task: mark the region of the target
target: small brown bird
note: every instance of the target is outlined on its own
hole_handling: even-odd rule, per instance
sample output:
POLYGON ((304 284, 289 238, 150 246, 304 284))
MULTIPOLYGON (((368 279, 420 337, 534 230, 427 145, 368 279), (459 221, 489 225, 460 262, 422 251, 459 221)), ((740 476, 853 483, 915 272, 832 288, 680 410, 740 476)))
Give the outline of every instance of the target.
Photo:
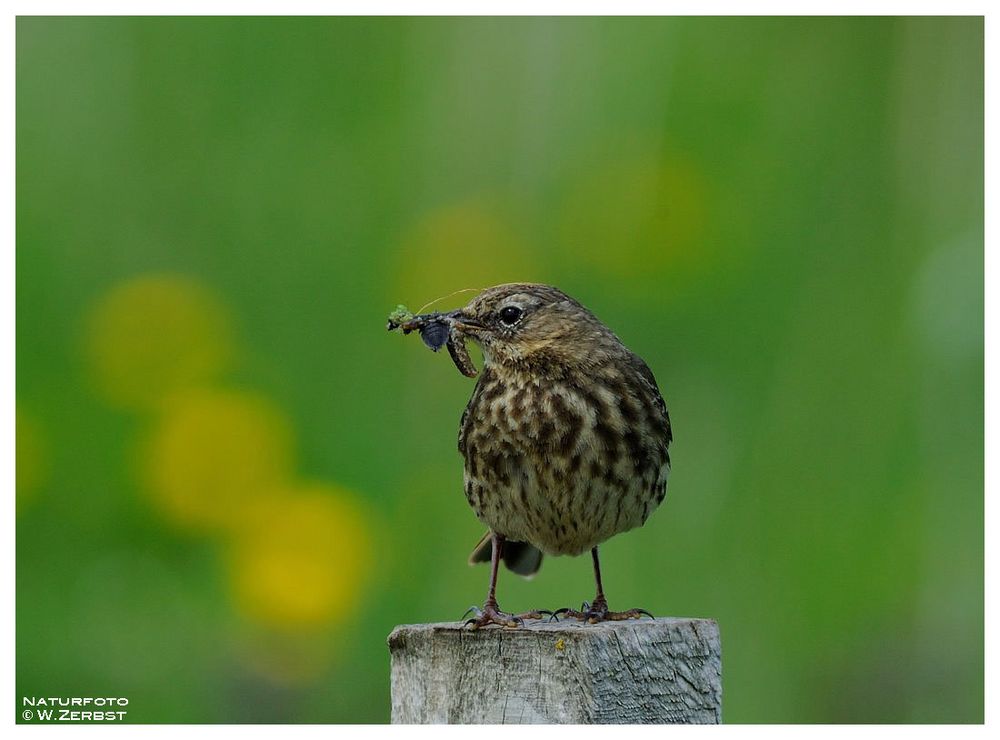
POLYGON ((518 574, 531 575, 539 569, 543 553, 572 556, 591 550, 597 596, 579 610, 560 609, 556 613, 591 622, 641 617, 645 610, 610 611, 603 591, 597 546, 617 534, 640 526, 664 499, 670 467, 668 448, 673 437, 667 410, 650 368, 582 304, 549 285, 518 283, 487 288, 461 310, 414 317, 403 330, 447 324, 451 343, 461 345, 467 338, 481 346, 485 365, 461 420, 458 446, 465 459, 464 490, 468 502, 489 531, 471 555, 470 562, 491 561, 490 585, 486 601, 469 622, 475 627, 493 624, 516 626, 524 618, 541 616, 542 611, 513 616, 500 610, 495 595, 499 561, 518 574))

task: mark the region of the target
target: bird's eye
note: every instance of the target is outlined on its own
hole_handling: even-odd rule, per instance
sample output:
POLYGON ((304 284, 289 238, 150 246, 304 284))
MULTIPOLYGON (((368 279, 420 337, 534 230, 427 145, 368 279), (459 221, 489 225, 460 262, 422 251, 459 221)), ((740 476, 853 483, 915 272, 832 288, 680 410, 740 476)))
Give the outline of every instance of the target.
POLYGON ((499 313, 500 321, 507 326, 513 326, 520 320, 523 314, 522 309, 516 306, 506 306, 501 309, 499 313))

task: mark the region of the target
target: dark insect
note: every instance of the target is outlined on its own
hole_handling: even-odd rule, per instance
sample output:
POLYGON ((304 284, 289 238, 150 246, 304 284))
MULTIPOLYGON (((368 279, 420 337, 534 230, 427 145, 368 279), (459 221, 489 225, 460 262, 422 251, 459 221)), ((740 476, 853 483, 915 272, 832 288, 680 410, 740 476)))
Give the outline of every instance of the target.
POLYGON ((425 345, 435 352, 439 351, 442 346, 449 342, 451 334, 451 327, 443 321, 430 321, 419 328, 420 335, 425 345))
POLYGON ((471 378, 476 377, 478 372, 469 355, 464 339, 459 332, 455 330, 452 318, 446 314, 437 313, 420 315, 415 315, 403 305, 399 305, 388 317, 387 326, 388 331, 401 330, 405 336, 415 330, 419 331, 422 340, 427 347, 436 352, 446 345, 457 369, 464 375, 471 378))

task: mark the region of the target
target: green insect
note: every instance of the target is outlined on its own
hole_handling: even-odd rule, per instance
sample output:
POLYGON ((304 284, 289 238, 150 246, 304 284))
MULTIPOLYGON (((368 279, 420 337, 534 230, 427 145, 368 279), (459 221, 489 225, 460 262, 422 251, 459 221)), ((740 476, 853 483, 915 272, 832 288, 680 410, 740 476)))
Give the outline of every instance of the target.
POLYGON ((403 304, 399 304, 388 316, 387 330, 391 331, 397 329, 403 324, 409 322, 414 318, 414 314, 403 304))

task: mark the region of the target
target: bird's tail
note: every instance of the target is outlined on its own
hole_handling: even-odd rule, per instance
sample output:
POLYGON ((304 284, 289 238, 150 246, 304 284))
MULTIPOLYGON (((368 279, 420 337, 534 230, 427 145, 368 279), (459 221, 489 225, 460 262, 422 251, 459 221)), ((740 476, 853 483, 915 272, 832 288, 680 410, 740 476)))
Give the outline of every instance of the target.
MULTIPOLYGON (((503 561, 507 568, 515 573, 525 577, 531 577, 539 570, 543 554, 539 549, 530 544, 521 542, 505 541, 503 549, 503 561)), ((490 562, 492 554, 491 532, 487 531, 483 537, 477 544, 469 558, 469 564, 473 565, 483 562, 490 562)))

